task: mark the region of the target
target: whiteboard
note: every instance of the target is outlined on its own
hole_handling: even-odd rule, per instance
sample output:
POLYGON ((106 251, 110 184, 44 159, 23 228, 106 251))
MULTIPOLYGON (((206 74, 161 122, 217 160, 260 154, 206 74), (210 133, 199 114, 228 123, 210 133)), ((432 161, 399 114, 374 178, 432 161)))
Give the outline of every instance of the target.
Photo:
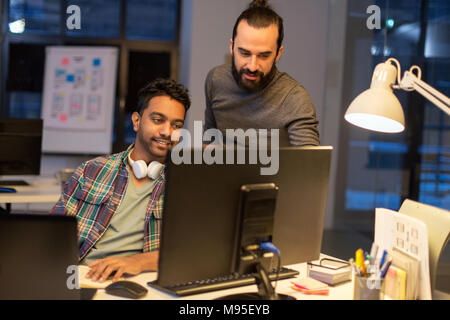
POLYGON ((113 47, 47 46, 46 51, 46 56, 42 105, 43 132, 42 145, 42 152, 85 154, 111 154, 114 109, 115 101, 116 76, 118 56, 118 49, 113 47))

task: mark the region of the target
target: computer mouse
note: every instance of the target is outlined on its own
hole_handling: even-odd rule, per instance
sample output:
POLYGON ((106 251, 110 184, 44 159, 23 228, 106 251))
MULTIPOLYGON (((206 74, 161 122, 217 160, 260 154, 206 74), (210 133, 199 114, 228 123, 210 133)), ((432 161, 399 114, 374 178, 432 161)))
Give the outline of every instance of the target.
POLYGON ((148 290, 141 285, 135 282, 123 280, 124 281, 118 281, 114 282, 105 288, 105 293, 118 296, 133 299, 137 299, 141 298, 147 294, 148 290))
POLYGON ((17 192, 17 190, 13 188, 7 187, 0 187, 0 193, 13 193, 17 192))

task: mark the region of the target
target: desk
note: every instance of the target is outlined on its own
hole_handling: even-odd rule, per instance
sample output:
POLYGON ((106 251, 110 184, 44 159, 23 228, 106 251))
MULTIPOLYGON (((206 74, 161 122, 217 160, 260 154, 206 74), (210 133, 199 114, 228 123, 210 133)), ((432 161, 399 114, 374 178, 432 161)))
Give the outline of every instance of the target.
MULTIPOLYGON (((180 297, 169 294, 154 288, 147 285, 147 282, 157 280, 157 272, 146 272, 126 279, 127 280, 137 282, 148 289, 148 294, 141 300, 170 300, 174 299, 185 300, 212 300, 226 295, 249 292, 256 292, 257 288, 255 284, 247 286, 240 287, 187 296, 180 297)), ((328 296, 316 295, 309 295, 301 293, 291 288, 291 281, 295 279, 306 278, 307 268, 306 262, 288 266, 286 267, 299 271, 300 273, 297 277, 278 281, 276 292, 293 296, 298 300, 353 300, 353 282, 351 281, 345 282, 333 287, 330 286, 330 291, 328 296)), ((98 289, 93 299, 96 300, 123 300, 124 298, 107 294, 106 294, 104 289, 98 289)), ((272 282, 273 286, 276 282, 272 282)))
POLYGON ((27 181, 30 185, 26 186, 9 186, 15 188, 17 193, 0 193, 0 203, 6 203, 8 208, 13 203, 51 203, 55 204, 58 200, 60 196, 61 192, 61 187, 57 182, 55 178, 37 176, 35 177, 20 177, 19 179, 27 181))

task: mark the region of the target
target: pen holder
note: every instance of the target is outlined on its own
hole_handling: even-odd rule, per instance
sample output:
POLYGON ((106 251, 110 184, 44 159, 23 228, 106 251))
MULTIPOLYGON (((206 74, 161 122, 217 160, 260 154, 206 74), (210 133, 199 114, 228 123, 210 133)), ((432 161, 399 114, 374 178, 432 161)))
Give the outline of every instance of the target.
POLYGON ((373 277, 367 277, 354 275, 354 295, 353 300, 380 300, 380 296, 384 283, 384 279, 377 278, 373 277))

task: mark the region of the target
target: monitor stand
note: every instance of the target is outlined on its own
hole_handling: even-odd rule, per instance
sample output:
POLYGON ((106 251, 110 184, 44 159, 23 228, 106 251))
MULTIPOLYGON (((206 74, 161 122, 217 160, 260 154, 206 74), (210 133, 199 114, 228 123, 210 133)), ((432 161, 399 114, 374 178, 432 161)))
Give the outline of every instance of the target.
POLYGON ((269 278, 266 271, 259 261, 255 265, 255 271, 253 275, 258 288, 258 292, 252 292, 236 294, 224 296, 216 299, 217 300, 295 300, 297 299, 289 295, 281 294, 277 294, 272 286, 269 278))
POLYGON ((230 295, 218 298, 215 300, 295 300, 297 299, 293 297, 288 295, 282 294, 278 294, 272 299, 263 298, 263 297, 258 294, 260 293, 252 292, 248 292, 250 293, 245 293, 230 295))
POLYGON ((0 216, 3 215, 9 215, 11 212, 11 205, 10 203, 6 203, 6 209, 5 209, 0 206, 0 216))

